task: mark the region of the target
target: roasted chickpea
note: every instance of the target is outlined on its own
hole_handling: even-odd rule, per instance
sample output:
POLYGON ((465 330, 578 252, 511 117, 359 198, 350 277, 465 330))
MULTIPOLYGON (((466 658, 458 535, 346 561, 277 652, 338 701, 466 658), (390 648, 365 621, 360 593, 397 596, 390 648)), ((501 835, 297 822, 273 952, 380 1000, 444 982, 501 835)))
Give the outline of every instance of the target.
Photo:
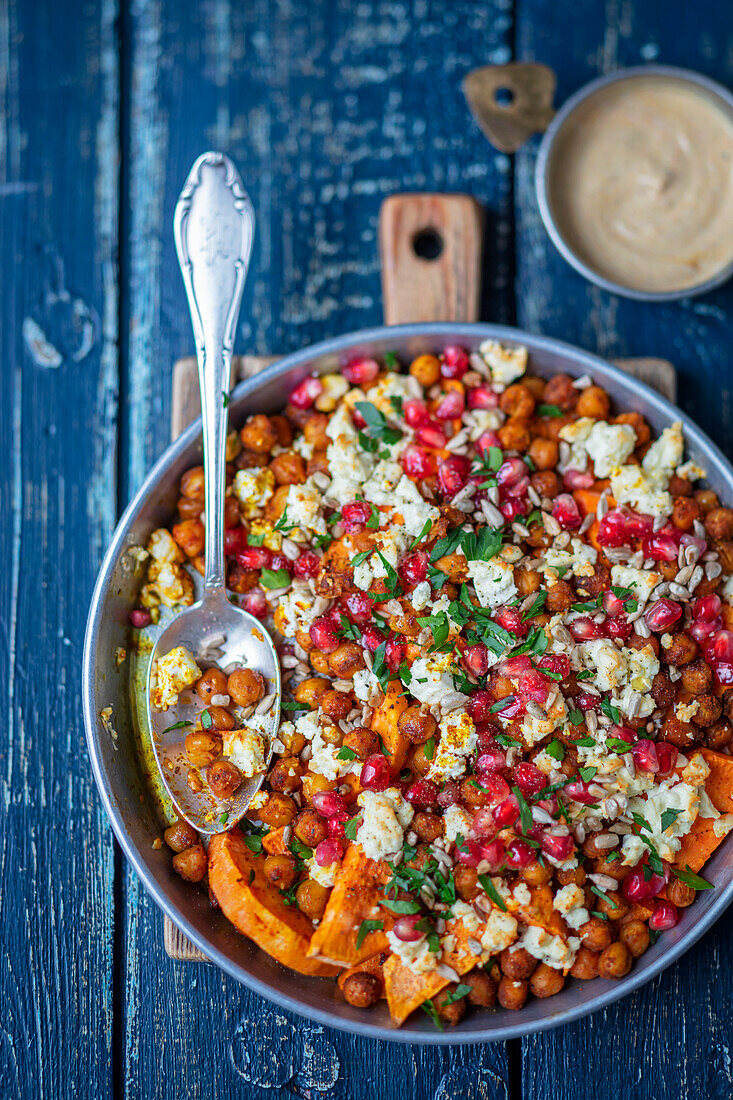
POLYGON ((694 491, 693 496, 700 508, 704 516, 719 505, 718 495, 711 490, 702 489, 694 491))
POLYGON ((665 708, 671 705, 674 701, 676 697, 676 687, 669 678, 667 674, 661 671, 655 675, 652 684, 652 689, 651 693, 657 706, 661 708, 665 708))
POLYGON ((572 977, 582 980, 590 980, 598 977, 598 964, 599 954, 582 945, 578 951, 570 971, 572 977))
POLYGON ((681 477, 674 472, 669 479, 668 490, 674 498, 681 496, 688 497, 692 496, 692 484, 687 478, 681 477))
POLYGON ((372 730, 366 727, 360 726, 353 729, 344 735, 342 744, 356 754, 357 758, 363 761, 369 756, 379 751, 379 744, 377 736, 372 730))
POLYGON ((305 460, 298 453, 288 451, 279 454, 272 459, 268 466, 273 472, 277 485, 283 485, 300 484, 306 480, 307 473, 305 460))
POLYGON ((599 896, 596 900, 596 906, 597 911, 605 915, 609 921, 621 921, 629 912, 630 906, 619 892, 615 891, 604 891, 607 895, 608 900, 599 896))
POLYGON ((715 543, 715 550, 717 550, 719 561, 725 573, 729 573, 733 572, 733 541, 727 540, 722 540, 715 543))
POLYGON ((442 1023, 448 1026, 454 1026, 458 1024, 465 1013, 466 1004, 465 997, 455 997, 457 987, 456 983, 452 983, 433 997, 433 1005, 442 1023))
POLYGON ((237 668, 227 677, 227 691, 234 703, 242 707, 250 707, 263 698, 265 691, 265 685, 263 677, 256 671, 246 668, 237 668))
POLYGON ((698 658, 682 668, 679 682, 683 690, 695 696, 703 694, 709 690, 713 681, 712 669, 703 658, 698 658))
POLYGON ((352 679, 355 673, 365 667, 362 649, 356 642, 344 641, 328 656, 328 667, 332 674, 341 679, 348 680, 352 679))
POLYGON ((330 418, 325 413, 311 413, 303 426, 303 433, 306 441, 313 446, 314 451, 321 451, 325 452, 329 446, 330 440, 326 432, 328 424, 330 418))
POLYGON ((650 427, 641 414, 634 412, 627 412, 613 418, 612 423, 617 424, 628 424, 634 429, 637 439, 637 446, 643 446, 649 442, 651 438, 651 431, 650 427))
POLYGON ((547 865, 543 866, 538 860, 533 860, 520 870, 520 876, 524 882, 531 886, 535 886, 542 885, 550 881, 552 874, 552 868, 547 865))
POLYGON ((421 841, 425 843, 431 843, 443 835, 443 825, 442 818, 436 814, 425 812, 419 812, 414 815, 411 827, 421 841))
POLYGON ((423 713, 417 705, 407 708, 400 716, 398 720, 398 730, 409 738, 413 744, 423 744, 436 734, 437 726, 437 721, 430 712, 423 713))
POLYGON ((576 600, 575 592, 571 585, 563 580, 558 580, 553 584, 547 588, 546 609, 553 614, 559 612, 567 611, 576 600))
POLYGON ((559 456, 559 449, 557 441, 541 438, 534 438, 528 449, 528 454, 538 471, 552 470, 557 464, 559 456))
POLYGON ((312 920, 319 919, 323 916, 330 892, 330 888, 325 887, 310 879, 306 879, 297 886, 295 894, 296 900, 299 909, 312 920))
POLYGON ((723 719, 705 730, 705 740, 708 747, 714 750, 719 750, 728 745, 733 737, 733 727, 728 719, 723 719))
POLYGON ((628 973, 632 964, 632 956, 627 946, 620 940, 611 944, 600 953, 598 964, 599 977, 609 979, 620 979, 628 973))
POLYGON ((241 784, 243 779, 241 771, 230 760, 220 759, 215 761, 206 768, 205 775, 207 783, 213 794, 220 800, 229 800, 241 784))
POLYGON ((466 996, 469 1004, 481 1007, 490 1007, 496 1002, 497 990, 497 984, 485 970, 476 968, 462 978, 463 983, 471 987, 471 991, 466 996))
POLYGON ((204 509, 204 498, 194 498, 180 497, 177 503, 177 510, 181 520, 195 519, 199 518, 204 509))
POLYGON ((529 981, 530 990, 536 998, 546 998, 555 995, 561 991, 565 983, 565 979, 561 971, 550 967, 546 963, 541 963, 534 972, 529 981))
POLYGON ((663 651, 664 658, 668 664, 678 666, 686 665, 695 659, 698 653, 698 646, 694 639, 685 631, 681 631, 674 636, 671 645, 663 651))
POLYGON ((212 697, 218 695, 227 695, 227 677, 220 669, 212 667, 205 671, 197 683, 195 690, 200 699, 207 705, 211 704, 212 697))
POLYGON ((172 526, 172 535, 175 541, 189 558, 193 558, 202 553, 204 549, 205 533, 204 526, 198 518, 190 518, 172 526))
POLYGON ((333 689, 328 691, 320 698, 319 703, 321 709, 325 715, 335 721, 345 719, 352 709, 353 704, 350 696, 343 692, 333 689))
POLYGON ((424 389, 428 389, 440 380, 440 360, 435 356, 426 354, 419 356, 411 362, 409 369, 409 373, 416 378, 424 389))
POLYGON ((476 776, 471 776, 461 780, 461 799, 470 809, 474 811, 487 803, 489 797, 476 776))
POLYGON ((300 761, 297 757, 287 757, 276 761, 269 774, 269 784, 273 790, 282 793, 291 793, 297 790, 301 784, 302 768, 300 761))
MULTIPOLYGON (((574 579, 574 584, 577 594, 585 599, 588 597, 596 597, 607 591, 610 586, 611 581, 610 576, 610 570, 602 562, 597 562, 593 567, 593 573, 589 576, 581 576, 574 579)), ((628 645, 629 641, 624 644, 628 645)))
POLYGON ((287 889, 292 885, 296 877, 296 870, 294 860, 282 854, 275 854, 266 856, 263 866, 263 872, 266 879, 278 888, 287 889))
POLYGON ((564 870, 557 868, 555 871, 555 876, 560 886, 564 886, 572 884, 580 886, 584 885, 587 875, 582 863, 575 868, 564 870))
POLYGON ((269 454, 279 441, 276 429, 268 417, 262 414, 257 414, 249 418, 240 432, 240 438, 243 446, 259 455, 269 454))
POLYGON ((198 841, 198 835, 195 829, 183 818, 179 818, 176 822, 164 831, 164 839, 166 843, 174 852, 179 853, 194 846, 198 841))
POLYGON ((294 697, 296 701, 314 709, 319 705, 320 699, 330 690, 330 683, 327 679, 320 677, 309 677, 301 682, 296 688, 294 693, 294 697))
POLYGON ((650 934, 646 923, 640 920, 633 919, 623 922, 619 931, 619 939, 625 946, 633 957, 638 957, 644 953, 650 944, 650 934))
POLYGON ((203 466, 196 466, 185 472, 181 478, 180 485, 180 491, 181 495, 187 498, 192 498, 203 502, 205 493, 205 479, 203 466))
POLYGON ((196 767, 203 768, 213 763, 221 754, 223 746, 222 736, 214 730, 201 730, 186 735, 185 740, 186 754, 191 763, 196 767))
POLYGON ((523 566, 519 565, 514 569, 514 580, 519 596, 523 598, 539 590, 540 586, 540 578, 537 570, 531 570, 523 566))
POLYGON ((192 792, 197 793, 201 792, 204 787, 203 781, 195 768, 191 768, 187 773, 186 778, 186 782, 188 787, 192 792))
POLYGON ((378 976, 365 972, 357 972, 346 978, 343 984, 342 990, 345 1000, 354 1007, 367 1008, 377 1003, 383 994, 383 986, 378 976))
POLYGON ((662 729, 662 735, 665 740, 669 741, 679 748, 685 748, 690 746, 696 741, 698 734, 694 726, 690 723, 684 722, 676 717, 673 709, 670 709, 664 719, 662 729))
POLYGON ((430 760, 426 755, 425 745, 416 745, 408 758, 408 766, 422 777, 430 770, 433 754, 430 754, 430 760))
POLYGON ((705 528, 710 537, 716 540, 728 540, 733 539, 733 510, 722 507, 716 507, 708 511, 704 519, 705 528))
POLYGON ((173 869, 185 880, 194 883, 200 882, 206 875, 208 863, 206 850, 200 843, 194 845, 175 855, 172 860, 173 869))
POLYGON ((256 586, 259 579, 259 574, 257 570, 251 570, 247 569, 234 559, 228 559, 226 569, 226 582, 227 588, 231 591, 239 594, 243 594, 249 591, 256 586))
POLYGON ((691 531, 695 521, 700 518, 700 509, 698 503, 688 497, 677 497, 674 501, 672 520, 674 526, 683 531, 691 531))
POLYGON ((722 712, 722 705, 719 699, 715 696, 711 694, 704 694, 697 697, 696 701, 698 705, 696 712, 692 716, 692 722, 699 727, 706 727, 714 725, 720 717, 722 712))
MULTIPOLYGON (((619 882, 623 881, 630 873, 632 868, 622 863, 621 859, 600 858, 594 861, 593 866, 593 872, 599 874, 603 874, 615 879, 619 882)), ((607 855, 611 856, 617 849, 610 851, 607 855)))
POLYGON ((633 632, 624 644, 628 648, 632 648, 640 650, 650 646, 653 651, 655 656, 659 657, 660 651, 660 643, 658 638, 654 634, 647 638, 633 632))
POLYGON ((526 451, 530 444, 532 439, 530 426, 528 421, 517 418, 511 418, 500 427, 497 432, 502 450, 526 451))
POLYGON ((315 848, 327 835, 327 828, 325 820, 313 809, 304 809, 296 817, 293 826, 294 833, 299 840, 308 847, 315 848))
POLYGON ((531 474, 530 479, 530 484, 540 497, 545 497, 553 499, 560 493, 561 485, 558 475, 552 470, 539 470, 531 474))
POLYGON ((580 391, 575 411, 578 417, 588 417, 599 420, 607 420, 610 410, 610 400, 608 394, 600 386, 592 385, 580 391))
POLYGON ((591 918, 578 928, 578 934, 581 939, 584 946, 590 950, 599 952, 608 947, 612 940, 612 935, 607 922, 597 917, 589 917, 591 918))
POLYGON ((672 878, 666 888, 667 899, 679 908, 685 908, 692 904, 696 897, 696 893, 695 889, 678 879, 672 878))
POLYGON ((573 385, 573 379, 562 373, 556 375, 549 379, 545 386, 543 394, 543 403, 557 406, 565 412, 570 413, 574 411, 579 397, 579 392, 573 385))
POLYGON ((501 395, 499 401, 500 408, 507 416, 527 420, 531 419, 535 409, 535 400, 530 390, 521 381, 508 386, 501 395))
POLYGON ((210 705, 203 713, 208 713, 211 720, 211 730, 230 730, 234 729, 236 724, 233 716, 226 707, 210 705))
POLYGON ((478 873, 475 868, 466 866, 461 864, 456 864, 454 868, 454 880, 457 893, 462 900, 468 902, 472 901, 476 896, 478 892, 478 873))
POLYGON ((294 801, 285 794, 270 792, 267 796, 267 801, 257 812, 261 821, 273 828, 279 828, 291 824, 296 814, 296 807, 294 801))
POLYGON ((504 949, 499 956, 499 964, 504 975, 515 980, 523 980, 529 978, 538 965, 536 959, 523 948, 519 947, 515 950, 511 948, 504 949))
POLYGON ((507 1010, 518 1010, 522 1008, 526 1002, 529 990, 529 985, 527 981, 519 981, 503 976, 499 983, 497 991, 497 997, 500 1005, 507 1010))

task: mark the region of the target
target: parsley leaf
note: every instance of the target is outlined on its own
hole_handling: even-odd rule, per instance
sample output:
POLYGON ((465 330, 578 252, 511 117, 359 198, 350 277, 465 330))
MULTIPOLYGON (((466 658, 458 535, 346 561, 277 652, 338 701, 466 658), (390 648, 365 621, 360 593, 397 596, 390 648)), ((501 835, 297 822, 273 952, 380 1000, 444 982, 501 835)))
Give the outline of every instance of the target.
POLYGON ((565 748, 562 742, 557 739, 553 739, 545 749, 546 754, 558 761, 563 761, 565 754, 565 748))
POLYGON ((352 749, 347 746, 343 746, 336 755, 337 760, 353 761, 357 754, 352 749))
POLYGON ((268 589, 275 589, 287 586, 290 581, 290 575, 287 569, 283 568, 277 570, 273 570, 266 568, 262 568, 260 578, 261 584, 268 589))
POLYGON ((519 806, 520 816, 521 830, 523 834, 529 833, 533 826, 532 812, 523 794, 518 786, 512 786, 512 792, 516 798, 519 806))
POLYGON ((409 900, 389 899, 382 899, 381 904, 395 913, 410 915, 420 912, 420 906, 417 902, 409 900))
POLYGON ((522 615, 522 621, 525 621, 540 613, 544 606, 548 594, 545 590, 541 590, 531 605, 522 615))
POLYGON ((409 550, 412 551, 423 541, 430 531, 432 526, 432 520, 429 519, 425 521, 422 529, 410 545, 409 550))
POLYGON ((187 720, 181 720, 167 727, 161 732, 166 733, 174 730, 184 728, 192 725, 192 722, 187 720))
POLYGON ((688 863, 685 870, 681 870, 673 866, 671 869, 674 875, 685 884, 696 890, 701 890, 714 889, 714 885, 710 883, 692 871, 688 863))
POLYGON ((382 930, 385 923, 381 920, 365 920, 361 922, 357 935, 356 946, 359 950, 363 944, 366 937, 370 932, 382 930))
POLYGON ((423 1010, 428 1014, 437 1028, 443 1032, 444 1028, 437 1010, 432 999, 427 999, 421 1006, 423 1010))
POLYGON ((486 874, 479 874, 478 879, 485 892, 497 908, 505 912, 507 911, 506 904, 500 896, 490 877, 486 874))
POLYGON ((557 405, 551 404, 540 404, 536 409, 536 415, 541 417, 558 418, 565 416, 563 412, 557 405))
POLYGON ((680 809, 667 808, 663 812, 661 818, 661 831, 664 832, 671 826, 672 826, 677 817, 684 811, 680 809))
POLYGON ((361 815, 359 814, 345 822, 344 833, 347 838, 355 841, 357 830, 361 822, 361 815))
POLYGON ((361 401, 354 405, 365 421, 366 427, 365 432, 360 433, 360 438, 365 435, 373 442, 380 442, 390 445, 397 443, 402 437, 402 431, 389 425, 385 416, 371 402, 361 401))

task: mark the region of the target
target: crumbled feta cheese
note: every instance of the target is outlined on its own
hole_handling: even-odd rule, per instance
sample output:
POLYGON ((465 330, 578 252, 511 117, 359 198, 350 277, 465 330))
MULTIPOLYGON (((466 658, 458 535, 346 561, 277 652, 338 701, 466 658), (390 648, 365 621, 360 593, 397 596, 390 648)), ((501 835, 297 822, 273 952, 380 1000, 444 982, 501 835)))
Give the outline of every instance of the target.
POLYGON ((570 928, 577 930, 590 919, 590 914, 585 905, 585 897, 582 888, 575 884, 570 884, 561 888, 556 894, 552 905, 564 918, 570 928))
POLYGON ((558 468, 562 474, 567 470, 571 469, 583 472, 587 469, 588 453, 586 446, 587 441, 596 422, 592 418, 581 417, 576 420, 562 427, 559 433, 560 439, 570 444, 570 453, 567 460, 558 463, 558 468))
POLYGON ((517 595, 517 589, 513 579, 514 568, 511 564, 495 557, 487 561, 471 560, 468 565, 469 576, 473 582, 481 606, 485 608, 496 608, 512 601, 517 595))
POLYGON ((467 757, 475 751, 477 743, 477 735, 474 723, 466 712, 451 712, 443 717, 439 725, 440 738, 427 774, 429 780, 440 782, 458 778, 465 772, 467 757))
POLYGON ((405 531, 413 539, 418 538, 423 532, 428 521, 431 525, 435 523, 440 515, 439 509, 425 501, 414 482, 404 474, 398 483, 391 503, 402 518, 405 531))
POLYGON ((696 699, 691 702, 686 704, 681 702, 676 704, 675 709, 675 715, 678 720, 685 723, 690 723, 694 715, 698 712, 700 705, 699 700, 696 699))
MULTIPOLYGON (((565 548, 558 549, 553 545, 544 552, 542 560, 544 570, 570 569, 576 577, 593 576, 597 553, 594 547, 574 536, 571 540, 569 549, 565 548)), ((552 583, 551 578, 546 578, 548 584, 552 583)))
POLYGON ((655 517, 664 518, 671 514, 673 506, 672 497, 664 488, 660 488, 654 479, 640 467, 631 465, 622 467, 611 474, 611 492, 618 506, 626 504, 641 513, 655 517))
POLYGON ((487 919, 480 941, 482 948, 491 956, 499 953, 511 945, 516 939, 519 925, 517 921, 509 912, 504 912, 497 907, 492 907, 487 919))
POLYGON ((179 693, 196 682, 201 677, 202 673, 189 650, 182 644, 158 659, 156 666, 156 682, 152 692, 152 705, 160 710, 165 710, 175 705, 178 701, 179 693))
POLYGON ((423 974, 435 970, 439 961, 437 953, 430 952, 425 934, 419 940, 412 942, 401 941, 390 929, 386 934, 391 952, 398 957, 402 965, 416 974, 423 974))
POLYGON ((314 534, 325 535, 327 530, 325 520, 321 512, 322 500, 321 494, 311 478, 304 483, 296 485, 290 485, 284 507, 284 512, 288 524, 297 524, 298 531, 290 533, 291 538, 299 536, 303 539, 314 534))
POLYGON ((280 599, 279 605, 275 614, 275 626, 282 635, 287 638, 294 638, 297 632, 308 632, 312 624, 318 616, 315 607, 316 596, 306 587, 297 586, 283 595, 280 599))
POLYGON ((353 678, 353 690, 356 697, 360 702, 366 702, 377 693, 381 693, 381 686, 377 677, 370 669, 364 668, 355 672, 353 678))
POLYGON ((609 639, 593 639, 580 644, 580 650, 582 659, 585 665, 596 670, 595 686, 602 692, 612 691, 622 686, 627 676, 627 664, 622 653, 609 639))
POLYGON ((474 936, 479 932, 482 927, 482 923, 478 917, 473 907, 461 900, 457 900, 452 902, 450 907, 453 914, 453 919, 459 921, 467 933, 474 936))
POLYGON ((636 796, 630 799, 628 805, 628 813, 639 813, 649 824, 651 832, 645 835, 658 852, 661 859, 672 860, 681 843, 681 838, 689 832, 698 815, 699 807, 699 798, 696 786, 683 782, 675 782, 671 779, 648 789, 646 797, 636 796), (666 809, 679 811, 671 823, 662 828, 662 817, 666 809))
POLYGON ((524 717, 521 728, 523 737, 530 748, 537 743, 565 722, 567 715, 567 707, 563 696, 559 691, 550 704, 544 708, 546 718, 539 718, 529 714, 524 717))
POLYGON ((457 804, 453 804, 446 809, 443 816, 444 833, 446 842, 453 843, 457 842, 457 837, 461 836, 465 839, 469 834, 472 824, 473 818, 464 808, 457 804))
MULTIPOLYGON (((710 773, 710 769, 704 757, 699 752, 695 752, 685 765, 681 773, 681 776, 685 783, 692 784, 700 787, 704 785, 710 773)), ((680 757, 677 762, 682 765, 684 758, 680 757)))
POLYGON ((640 569, 629 566, 616 564, 611 567, 611 581, 613 587, 628 588, 640 602, 646 603, 657 585, 663 581, 663 575, 653 570, 640 569))
POLYGON ((590 432, 585 444, 587 452, 593 461, 596 478, 605 478, 624 463, 634 450, 636 445, 636 434, 631 426, 626 424, 610 424, 604 421, 597 421, 590 432))
POLYGON ((413 609, 417 611, 422 611, 431 602, 432 594, 431 586, 428 581, 423 581, 417 585, 409 597, 413 609))
POLYGON ((336 878, 341 866, 340 861, 335 861, 329 865, 322 867, 318 864, 314 855, 305 861, 308 868, 308 877, 320 885, 329 888, 335 885, 336 878))
POLYGON ((452 654, 436 654, 418 658, 411 666, 410 692, 418 701, 433 705, 439 704, 445 695, 454 691, 453 679, 448 670, 452 662, 452 654))
POLYGON ((512 894, 514 898, 520 905, 527 906, 531 904, 531 894, 528 887, 525 883, 521 882, 516 885, 512 891, 512 894))
POLYGON ((519 345, 512 347, 508 347, 492 340, 486 340, 479 347, 479 353, 491 371, 493 381, 503 386, 507 386, 522 376, 527 369, 528 355, 526 347, 519 345))
POLYGON ((152 531, 147 547, 147 551, 154 561, 161 563, 183 562, 185 555, 168 530, 162 528, 152 531))
POLYGON ((623 857, 621 862, 625 866, 636 866, 645 856, 648 850, 646 845, 642 839, 636 834, 630 834, 623 837, 622 844, 622 849, 623 857))
POLYGON ((681 421, 676 421, 670 426, 664 429, 660 437, 651 444, 642 461, 642 467, 660 486, 665 487, 676 467, 681 463, 684 449, 684 442, 681 421))
POLYGON ((320 412, 331 412, 336 408, 338 401, 349 391, 349 384, 346 378, 340 372, 321 375, 319 379, 323 387, 322 391, 315 400, 315 407, 320 412))
POLYGON ((468 427, 470 440, 475 442, 487 431, 496 431, 503 423, 506 417, 499 409, 473 409, 464 415, 464 424, 468 427))
POLYGON ((399 791, 394 788, 388 788, 382 792, 362 791, 357 800, 362 810, 362 820, 357 830, 356 840, 368 858, 379 860, 395 854, 402 849, 404 831, 410 823, 414 814, 412 806, 403 799, 399 791))
POLYGON ((242 728, 223 732, 223 753, 248 779, 265 770, 266 762, 265 743, 261 733, 249 728, 242 728))
POLYGON ((725 837, 733 828, 733 813, 729 813, 724 815, 723 815, 713 822, 713 832, 717 838, 725 837))
POLYGON ((576 937, 571 937, 566 941, 561 937, 550 933, 536 926, 529 926, 525 931, 520 941, 520 945, 531 955, 539 961, 554 969, 567 970, 572 966, 581 941, 576 937))
POLYGON ((404 475, 402 467, 391 459, 384 459, 378 462, 374 470, 363 486, 362 492, 365 500, 376 506, 394 505, 395 492, 404 475))
POLYGON ((413 375, 390 372, 369 389, 364 399, 376 407, 386 418, 394 420, 397 414, 391 398, 397 398, 403 401, 422 399, 423 395, 422 387, 413 375))
POLYGON ((234 492, 246 517, 250 518, 258 514, 273 494, 275 486, 275 475, 269 468, 251 467, 237 471, 233 484, 234 492))
POLYGON ((722 587, 721 594, 725 602, 729 603, 733 603, 733 574, 732 574, 725 577, 722 587))
POLYGON ((622 654, 627 666, 627 678, 629 685, 635 692, 645 693, 650 692, 654 678, 660 670, 660 664, 651 645, 646 645, 640 649, 636 649, 623 647, 622 654))
POLYGON ((308 765, 312 772, 332 781, 361 769, 361 762, 340 761, 337 755, 340 750, 335 737, 328 741, 324 737, 324 731, 336 732, 331 722, 316 712, 310 712, 299 717, 295 723, 295 730, 304 736, 311 744, 311 757, 308 765))
POLYGON ((690 460, 677 467, 676 474, 679 477, 693 482, 707 477, 707 472, 694 461, 690 460))

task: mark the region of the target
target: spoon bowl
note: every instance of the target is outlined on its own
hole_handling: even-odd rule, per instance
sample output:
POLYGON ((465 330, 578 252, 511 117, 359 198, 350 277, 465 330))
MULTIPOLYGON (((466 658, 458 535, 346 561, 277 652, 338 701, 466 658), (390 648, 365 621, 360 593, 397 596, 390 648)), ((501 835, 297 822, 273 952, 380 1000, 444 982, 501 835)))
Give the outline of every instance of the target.
POLYGON ((280 667, 273 643, 262 623, 231 600, 226 590, 223 540, 226 481, 226 439, 228 423, 228 396, 233 342, 254 236, 254 210, 235 167, 223 153, 208 152, 196 159, 176 206, 174 224, 176 247, 188 299, 196 344, 202 412, 205 484, 205 567, 202 598, 172 618, 158 639, 148 670, 146 701, 151 741, 162 779, 175 808, 199 833, 211 834, 229 829, 241 819, 262 783, 269 763, 280 714, 280 667), (212 720, 191 691, 183 691, 168 710, 152 705, 159 659, 181 646, 198 662, 227 670, 241 666, 260 673, 266 686, 263 698, 252 707, 234 714, 239 729, 246 723, 267 743, 262 770, 244 779, 230 800, 216 799, 186 754, 185 736, 212 720))

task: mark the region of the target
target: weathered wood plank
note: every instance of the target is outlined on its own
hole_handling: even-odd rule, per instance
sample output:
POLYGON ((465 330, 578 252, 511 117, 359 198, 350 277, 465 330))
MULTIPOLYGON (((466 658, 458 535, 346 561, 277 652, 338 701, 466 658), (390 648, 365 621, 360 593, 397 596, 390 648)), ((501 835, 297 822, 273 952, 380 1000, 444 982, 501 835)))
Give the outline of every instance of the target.
MULTIPOLYGON (((477 5, 469 0, 434 0, 429 9, 421 2, 353 4, 323 0, 300 6, 265 0, 251 6, 219 1, 186 9, 185 23, 174 0, 132 0, 130 21, 131 69, 129 192, 130 250, 125 262, 129 277, 124 324, 130 332, 126 390, 129 396, 123 453, 127 492, 135 487, 167 440, 171 364, 193 344, 170 233, 174 200, 192 162, 205 145, 222 147, 235 159, 256 205, 258 228, 238 343, 255 353, 285 352, 321 337, 379 322, 381 316, 376 229, 380 201, 394 190, 468 190, 490 208, 483 314, 507 321, 511 312, 511 183, 508 158, 492 154, 471 124, 459 86, 464 71, 489 59, 506 60, 510 53, 511 9, 500 1, 477 5)), ((126 880, 127 943, 126 1088, 131 1097, 303 1096, 365 1100, 377 1092, 437 1099, 508 1096, 509 1071, 505 1046, 428 1051, 375 1043, 316 1028, 271 1006, 223 976, 214 967, 169 961, 164 955, 161 916, 128 873, 126 880)))
MULTIPOLYGON (((731 1096, 731 1025, 726 1006, 730 998, 731 947, 721 925, 675 966, 631 998, 578 1024, 523 1042, 522 1096, 545 1100, 550 1082, 556 1100, 579 1100, 589 1095, 637 1100, 667 1100, 702 1096, 714 1098, 731 1096)), ((555 251, 540 222, 534 192, 535 140, 517 156, 518 323, 581 345, 608 356, 657 355, 669 358, 678 367, 681 405, 730 453, 731 448, 729 338, 733 288, 731 284, 703 298, 655 306, 619 299, 587 284, 555 251)), ((567 0, 548 5, 538 0, 526 0, 517 6, 517 55, 550 64, 558 73, 558 104, 590 78, 615 68, 654 60, 696 68, 730 84, 731 25, 710 5, 638 5, 614 2, 581 7, 567 0)))
POLYGON ((117 308, 116 267, 118 184, 118 84, 114 0, 93 0, 73 10, 42 0, 32 5, 8 0, 0 6, 0 373, 0 515, 5 565, 0 582, 0 678, 5 705, 0 741, 0 1095, 6 1098, 112 1096, 113 954, 113 842, 94 787, 84 746, 80 699, 82 641, 89 597, 100 556, 115 522, 115 434, 117 383, 117 308))

